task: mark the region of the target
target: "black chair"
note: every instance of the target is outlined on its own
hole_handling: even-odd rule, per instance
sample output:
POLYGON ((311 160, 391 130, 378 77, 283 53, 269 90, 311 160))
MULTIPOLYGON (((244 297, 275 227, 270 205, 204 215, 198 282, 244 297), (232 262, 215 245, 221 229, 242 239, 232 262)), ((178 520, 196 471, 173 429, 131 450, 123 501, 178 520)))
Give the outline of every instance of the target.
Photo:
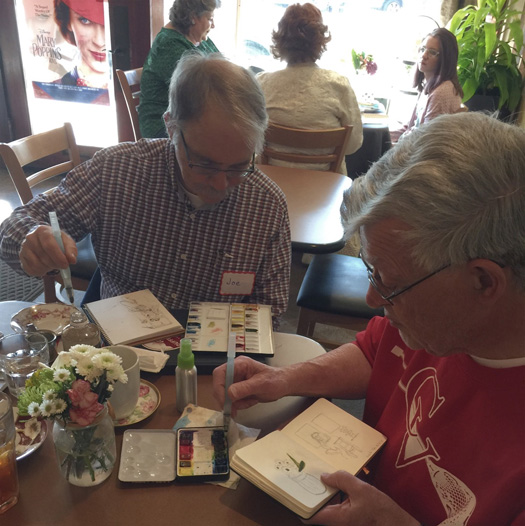
POLYGON ((314 339, 327 348, 334 348, 341 344, 328 340, 316 339, 314 335, 315 325, 319 323, 358 331, 364 329, 371 318, 378 315, 383 316, 383 309, 374 309, 368 306, 365 299, 369 284, 366 268, 359 258, 345 255, 333 254, 318 254, 314 256, 305 275, 298 294, 297 301, 300 310, 297 333, 304 336, 314 339))

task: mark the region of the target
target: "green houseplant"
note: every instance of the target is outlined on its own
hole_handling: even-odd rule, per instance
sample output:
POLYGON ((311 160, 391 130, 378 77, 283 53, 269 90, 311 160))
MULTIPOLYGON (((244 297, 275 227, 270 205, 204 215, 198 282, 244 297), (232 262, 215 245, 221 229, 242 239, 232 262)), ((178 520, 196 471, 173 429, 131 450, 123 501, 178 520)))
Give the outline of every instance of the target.
POLYGON ((464 92, 463 102, 467 101, 477 94, 495 96, 499 97, 498 109, 507 108, 512 112, 517 107, 520 100, 523 80, 518 67, 520 57, 519 53, 523 44, 523 35, 520 25, 521 12, 511 9, 517 0, 478 0, 478 6, 469 5, 457 11, 450 21, 450 31, 456 35, 459 50, 458 67, 458 77, 464 92))

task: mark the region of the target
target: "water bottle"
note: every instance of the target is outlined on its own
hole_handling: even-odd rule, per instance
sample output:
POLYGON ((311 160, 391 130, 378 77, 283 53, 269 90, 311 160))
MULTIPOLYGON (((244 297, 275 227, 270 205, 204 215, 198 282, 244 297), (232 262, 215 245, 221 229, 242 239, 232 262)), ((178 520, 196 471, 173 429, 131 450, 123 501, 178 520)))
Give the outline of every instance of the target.
POLYGON ((177 365, 175 370, 176 384, 176 408, 181 414, 189 403, 197 405, 197 370, 195 366, 194 354, 192 352, 191 343, 190 339, 185 338, 181 340, 180 351, 177 360, 177 365))

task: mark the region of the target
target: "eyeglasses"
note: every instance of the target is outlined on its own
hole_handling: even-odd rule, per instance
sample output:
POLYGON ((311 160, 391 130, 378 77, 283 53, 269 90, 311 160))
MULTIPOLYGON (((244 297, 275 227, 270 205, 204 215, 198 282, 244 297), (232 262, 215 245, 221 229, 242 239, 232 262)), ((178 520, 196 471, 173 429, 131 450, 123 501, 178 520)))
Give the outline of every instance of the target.
POLYGON ((439 56, 440 52, 440 51, 437 50, 432 48, 428 48, 425 46, 421 46, 418 48, 418 52, 421 56, 422 55, 426 52, 432 57, 436 57, 439 56))
POLYGON ((369 282, 380 296, 391 305, 393 305, 392 299, 400 295, 426 280, 447 268, 450 267, 450 264, 445 265, 413 283, 397 291, 389 291, 384 285, 379 277, 375 276, 376 270, 364 259, 361 250, 359 256, 366 268, 369 282))
POLYGON ((190 159, 188 149, 183 132, 180 129, 180 133, 182 140, 188 166, 196 174, 208 178, 212 178, 221 172, 226 174, 227 179, 232 180, 236 180, 243 179, 249 175, 254 173, 255 169, 255 153, 253 153, 251 161, 248 167, 243 169, 233 169, 223 170, 210 166, 193 163, 190 159))

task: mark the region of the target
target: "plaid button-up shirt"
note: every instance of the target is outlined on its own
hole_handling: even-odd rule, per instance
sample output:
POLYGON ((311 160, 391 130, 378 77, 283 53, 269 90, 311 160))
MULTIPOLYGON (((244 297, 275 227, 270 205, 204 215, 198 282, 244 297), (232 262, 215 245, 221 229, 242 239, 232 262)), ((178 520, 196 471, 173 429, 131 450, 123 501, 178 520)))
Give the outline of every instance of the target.
POLYGON ((0 257, 14 267, 19 267, 18 253, 26 234, 37 225, 48 224, 48 212, 55 209, 62 229, 78 241, 90 233, 102 277, 101 298, 110 297, 148 287, 168 309, 188 308, 190 301, 256 302, 271 305, 275 317, 287 310, 291 253, 290 231, 286 200, 278 186, 258 170, 233 190, 231 194, 212 209, 195 209, 181 187, 174 148, 168 140, 160 139, 121 144, 97 152, 93 158, 72 170, 52 193, 38 196, 25 206, 17 208, 0 227, 0 257), (223 271, 256 273, 254 287, 251 296, 224 296, 220 294, 220 283, 223 271))

